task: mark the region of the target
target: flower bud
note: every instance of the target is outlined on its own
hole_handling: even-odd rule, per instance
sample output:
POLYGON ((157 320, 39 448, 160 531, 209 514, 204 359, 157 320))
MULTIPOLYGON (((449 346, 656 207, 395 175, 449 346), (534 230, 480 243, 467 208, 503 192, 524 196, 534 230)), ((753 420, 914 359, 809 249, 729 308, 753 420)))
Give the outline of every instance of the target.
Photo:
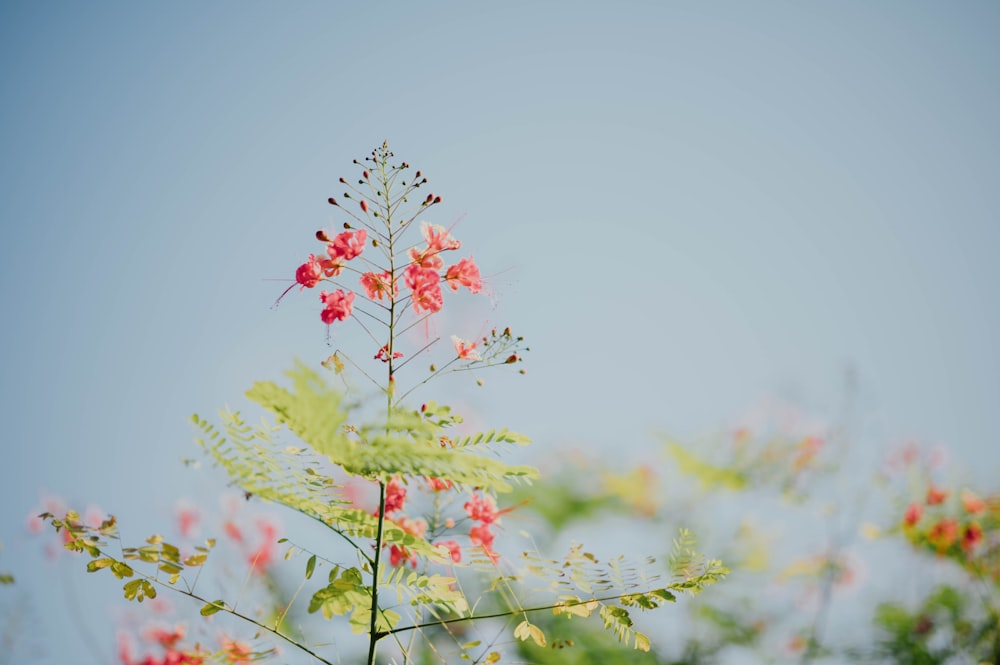
POLYGON ((516 363, 519 359, 517 355, 518 354, 512 354, 505 360, 505 364, 511 364, 516 363))
POLYGON ((336 206, 338 205, 336 201, 333 197, 329 197, 331 198, 328 198, 328 203, 331 205, 336 206))
POLYGON ((315 234, 318 241, 325 242, 330 242, 329 238, 324 230, 318 230, 315 234))
POLYGON ((345 178, 344 177, 340 177, 339 180, 339 182, 343 184, 347 184, 347 182, 345 178))
POLYGON ((436 205, 436 203, 440 203, 442 201, 442 197, 440 196, 436 196, 433 201, 436 205))
POLYGON ((363 212, 367 213, 368 211, 368 205, 366 200, 361 200, 360 202, 360 206, 363 212))
POLYGON ((363 177, 365 180, 369 179, 370 175, 369 171, 365 170, 364 172, 363 170, 363 177))
POLYGON ((432 194, 428 194, 425 200, 425 204, 430 203, 433 199, 434 195, 432 194))

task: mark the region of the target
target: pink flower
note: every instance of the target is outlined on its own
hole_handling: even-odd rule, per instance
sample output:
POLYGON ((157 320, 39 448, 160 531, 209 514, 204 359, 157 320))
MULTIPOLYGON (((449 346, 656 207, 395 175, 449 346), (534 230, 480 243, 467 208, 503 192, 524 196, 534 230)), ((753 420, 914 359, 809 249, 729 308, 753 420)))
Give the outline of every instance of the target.
POLYGON ((969 490, 964 490, 961 496, 963 506, 968 513, 974 515, 982 513, 986 509, 986 505, 984 501, 969 490))
POLYGON ((440 286, 440 277, 435 270, 422 267, 415 263, 408 266, 404 271, 404 281, 412 293, 412 300, 414 309, 418 314, 422 311, 437 312, 443 307, 443 297, 440 286))
POLYGON ((930 544, 935 545, 941 553, 954 543, 958 536, 958 524, 956 520, 951 518, 947 518, 941 520, 931 528, 927 535, 927 539, 930 544))
POLYGON ((451 288, 457 291, 459 285, 466 286, 473 295, 480 292, 482 286, 479 268, 474 262, 472 258, 468 257, 461 260, 459 263, 449 267, 445 275, 445 279, 451 288))
POLYGON ((437 478, 425 477, 426 480, 431 490, 435 492, 444 491, 450 489, 453 485, 452 480, 437 478))
MULTIPOLYGON (((373 358, 373 359, 380 360, 384 362, 389 362, 390 359, 389 354, 388 343, 379 349, 379 350, 373 358)), ((393 352, 390 358, 395 359, 402 358, 404 354, 400 352, 393 352)))
POLYGON ((190 537, 194 532, 199 520, 199 515, 196 508, 187 504, 181 504, 177 507, 176 514, 178 525, 178 530, 183 537, 190 537))
POLYGON ((461 246, 460 242, 450 237, 448 232, 445 228, 438 225, 433 225, 423 222, 421 226, 421 232, 427 244, 423 250, 419 250, 415 247, 410 249, 409 254, 413 262, 423 268, 439 270, 443 267, 443 261, 438 255, 443 251, 457 249, 461 246))
POLYGON ((385 514, 387 515, 401 510, 404 506, 407 494, 407 490, 398 478, 394 478, 386 485, 385 502, 385 514))
POLYGON ((248 663, 252 662, 252 651, 250 647, 244 643, 236 641, 223 637, 221 641, 222 650, 225 654, 226 658, 229 663, 248 663))
POLYGON ((903 519, 904 526, 911 527, 916 525, 920 520, 923 514, 923 508, 919 503, 913 502, 907 508, 903 519))
POLYGON ((949 496, 949 491, 939 489, 932 486, 928 490, 926 498, 927 505, 935 505, 943 503, 949 496))
POLYGON ((325 307, 321 314, 322 321, 330 326, 335 320, 343 321, 350 317, 352 312, 352 305, 355 294, 351 292, 346 293, 342 290, 338 290, 330 293, 324 291, 320 293, 320 299, 324 303, 325 307))
MULTIPOLYGON (((410 563, 415 569, 417 562, 416 556, 403 546, 394 544, 390 546, 390 564, 393 566, 399 566, 403 561, 410 563)), ((406 532, 423 539, 428 526, 426 522, 422 520, 410 520, 404 517, 394 520, 394 523, 406 532)))
POLYGON ((332 260, 336 262, 345 261, 349 261, 355 258, 363 252, 367 234, 366 229, 360 229, 355 231, 346 231, 339 234, 327 245, 327 252, 332 260))
POLYGON ((323 271, 320 261, 314 254, 310 254, 309 259, 296 270, 295 278, 297 283, 301 285, 300 291, 305 288, 313 288, 322 279, 323 271))
POLYGON ((318 257, 314 254, 310 254, 307 262, 299 266, 296 272, 296 281, 300 285, 300 291, 306 288, 313 288, 324 276, 329 277, 339 275, 343 268, 342 262, 318 257))
POLYGON ((436 543, 439 546, 443 546, 448 548, 451 558, 455 563, 459 563, 461 560, 461 546, 455 540, 449 540, 436 543))
POLYGON ((169 630, 157 627, 153 627, 148 630, 146 636, 147 641, 155 642, 165 649, 174 649, 179 641, 184 639, 186 632, 184 625, 178 624, 173 630, 169 630))
POLYGON ((425 269, 435 270, 435 272, 443 267, 444 262, 437 253, 431 252, 427 250, 419 250, 414 247, 409 250, 410 257, 413 263, 410 265, 415 265, 425 269))
POLYGON ((476 343, 460 339, 456 336, 452 336, 452 341, 459 359, 474 361, 482 360, 477 351, 475 351, 476 343))
POLYGON ((971 552, 983 539, 983 531, 979 524, 975 522, 972 522, 966 526, 963 534, 962 545, 962 549, 967 553, 971 552))
POLYGON ((499 557, 497 553, 493 551, 492 546, 495 536, 490 530, 489 525, 484 523, 474 526, 469 533, 470 542, 474 545, 482 547, 486 555, 495 563, 499 557))
POLYGON ((244 541, 242 532, 238 526, 232 521, 226 521, 224 524, 224 530, 227 536, 228 536, 237 543, 241 543, 244 541))
POLYGON ((257 526, 260 531, 261 543, 257 548, 248 555, 248 561, 254 572, 262 575, 266 573, 266 570, 274 560, 274 557, 277 538, 277 526, 269 520, 261 518, 257 520, 257 526))
POLYGON ((448 230, 439 225, 432 225, 425 222, 421 222, 421 232, 427 244, 427 251, 437 253, 447 250, 455 250, 461 248, 461 242, 450 237, 448 230))
POLYGON ((470 500, 464 504, 464 508, 467 514, 471 519, 482 522, 484 526, 493 523, 498 519, 500 513, 497 510, 497 506, 494 498, 489 495, 484 495, 481 499, 479 495, 473 494, 470 500))
POLYGON ((360 277, 360 282, 363 287, 368 298, 372 300, 380 300, 385 296, 391 300, 397 295, 398 290, 395 283, 393 282, 391 273, 385 271, 381 273, 367 272, 360 277))

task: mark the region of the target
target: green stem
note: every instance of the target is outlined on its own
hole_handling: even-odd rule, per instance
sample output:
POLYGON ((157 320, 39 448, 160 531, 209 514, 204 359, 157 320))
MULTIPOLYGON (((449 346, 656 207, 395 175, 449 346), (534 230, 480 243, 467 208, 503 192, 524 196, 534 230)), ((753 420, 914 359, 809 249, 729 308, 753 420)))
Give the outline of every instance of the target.
POLYGON ((383 481, 379 481, 380 495, 379 504, 378 523, 375 552, 372 567, 372 590, 370 626, 369 632, 370 638, 368 657, 367 661, 368 665, 374 665, 376 642, 384 636, 376 631, 378 611, 378 588, 379 570, 383 538, 386 485, 383 481))
MULTIPOLYGON (((381 555, 384 537, 386 483, 379 479, 379 507, 374 559, 372 565, 372 574, 369 637, 369 647, 367 665, 374 665, 377 642, 388 634, 377 631, 379 583, 381 555)), ((386 171, 387 157, 379 165, 379 177, 382 188, 381 194, 383 202, 380 206, 384 214, 388 244, 387 250, 389 262, 390 285, 396 284, 395 257, 395 238, 392 227, 392 211, 390 195, 391 181, 386 171)), ((397 303, 395 297, 391 297, 388 308, 389 315, 387 352, 388 358, 388 375, 386 389, 386 413, 387 433, 393 410, 394 394, 394 364, 393 355, 395 338, 396 310, 397 303)))
POLYGON ((541 611, 550 610, 560 607, 571 607, 585 604, 595 601, 602 603, 620 599, 627 596, 636 595, 636 591, 617 595, 590 599, 576 602, 564 602, 528 608, 521 608, 493 613, 426 622, 389 630, 381 633, 379 637, 435 626, 440 626, 463 622, 476 621, 484 619, 508 617, 541 611))

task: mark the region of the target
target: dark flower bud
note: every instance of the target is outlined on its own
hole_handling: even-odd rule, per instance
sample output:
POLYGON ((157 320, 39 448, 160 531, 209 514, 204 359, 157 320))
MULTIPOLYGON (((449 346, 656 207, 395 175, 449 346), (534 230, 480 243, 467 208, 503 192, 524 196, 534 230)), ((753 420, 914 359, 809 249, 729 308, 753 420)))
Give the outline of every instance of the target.
POLYGON ((442 201, 442 197, 440 196, 436 196, 433 202, 435 203, 439 203, 442 201))
POLYGON ((368 211, 368 204, 366 200, 361 200, 360 202, 360 206, 363 212, 367 213, 368 211))
POLYGON ((329 238, 324 230, 318 230, 315 235, 317 239, 322 242, 330 242, 329 238))
POLYGON ((338 205, 336 201, 333 197, 329 197, 331 198, 328 198, 328 203, 331 205, 336 206, 338 205))
POLYGON ((340 177, 339 180, 339 182, 343 184, 347 184, 347 182, 345 178, 344 177, 340 177))

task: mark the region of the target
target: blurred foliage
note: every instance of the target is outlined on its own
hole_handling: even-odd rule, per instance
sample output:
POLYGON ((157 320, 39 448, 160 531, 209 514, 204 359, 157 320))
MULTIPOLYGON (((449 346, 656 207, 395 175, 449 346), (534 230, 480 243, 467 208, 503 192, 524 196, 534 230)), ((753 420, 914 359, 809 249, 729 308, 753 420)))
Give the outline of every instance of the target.
POLYGON ((936 588, 915 610, 909 610, 900 604, 882 603, 876 608, 874 620, 881 632, 874 655, 878 659, 902 665, 932 665, 961 662, 992 663, 1000 662, 1000 617, 994 612, 984 611, 978 600, 964 591, 945 585, 936 588))
MULTIPOLYGON (((1000 663, 997 583, 1000 578, 1000 498, 939 488, 945 454, 891 451, 883 467, 862 466, 853 459, 848 422, 830 424, 781 404, 778 417, 757 418, 757 428, 742 427, 687 442, 664 436, 664 457, 624 468, 599 460, 560 460, 548 494, 532 497, 528 508, 546 522, 549 542, 557 542, 580 529, 637 533, 644 542, 661 541, 679 524, 694 524, 734 570, 731 580, 707 601, 690 602, 648 655, 613 653, 608 638, 577 622, 548 618, 538 624, 554 637, 545 649, 525 643, 518 654, 527 663, 649 663, 666 664, 824 662, 921 663, 1000 663), (896 599, 915 590, 912 570, 932 569, 935 578, 919 578, 924 589, 913 606, 896 599), (867 588, 870 578, 893 581, 880 598, 867 588)), ((642 627, 658 637, 664 631, 642 627)))

